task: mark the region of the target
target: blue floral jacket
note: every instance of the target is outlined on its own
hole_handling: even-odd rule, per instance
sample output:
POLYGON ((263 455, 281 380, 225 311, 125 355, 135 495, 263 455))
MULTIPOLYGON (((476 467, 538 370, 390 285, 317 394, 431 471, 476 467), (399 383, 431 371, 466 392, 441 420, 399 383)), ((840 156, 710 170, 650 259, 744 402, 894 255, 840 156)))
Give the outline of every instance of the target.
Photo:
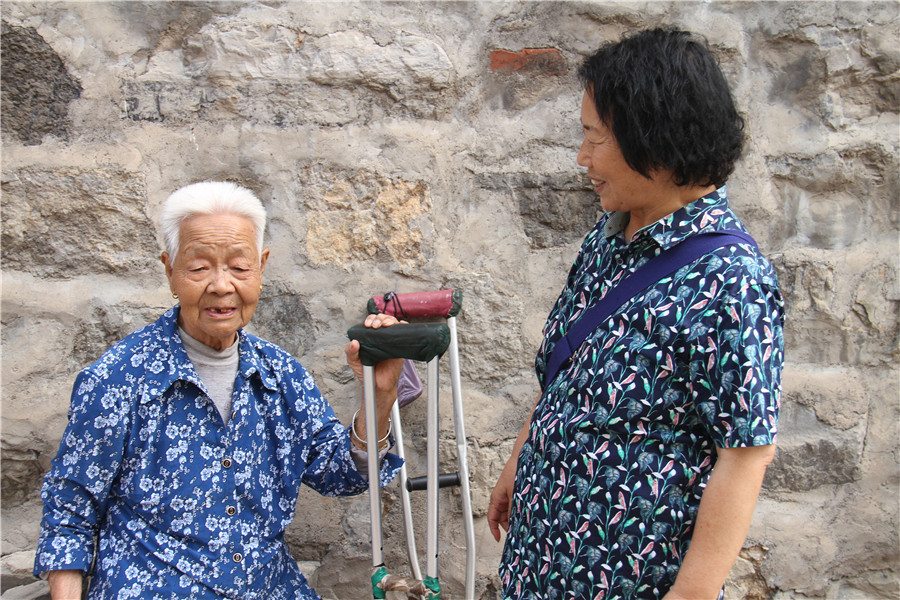
MULTIPOLYGON (((239 366, 234 388, 232 419, 225 425, 188 358, 177 331, 177 306, 157 320, 114 345, 98 361, 78 375, 72 394, 69 423, 43 487, 44 512, 34 571, 36 575, 52 570, 79 569, 92 575, 89 599, 282 599, 319 598, 303 578, 284 541, 284 530, 292 520, 301 482, 326 495, 353 495, 368 489, 351 458, 349 437, 307 371, 283 349, 243 331, 239 332, 239 366)), ((400 459, 389 454, 382 466, 382 485, 398 472, 400 459)))

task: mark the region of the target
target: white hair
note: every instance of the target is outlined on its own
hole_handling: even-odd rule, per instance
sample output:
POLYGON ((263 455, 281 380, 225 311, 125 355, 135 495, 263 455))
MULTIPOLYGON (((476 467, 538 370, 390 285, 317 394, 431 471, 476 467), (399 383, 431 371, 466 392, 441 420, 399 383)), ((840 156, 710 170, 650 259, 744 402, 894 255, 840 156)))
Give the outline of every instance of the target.
POLYGON ((180 227, 183 221, 193 216, 219 214, 232 214, 248 218, 252 223, 256 234, 257 250, 261 254, 263 247, 263 237, 266 221, 266 212, 260 200, 249 190, 230 182, 205 181, 188 185, 173 192, 164 202, 159 217, 159 232, 163 249, 168 253, 170 260, 174 260, 179 250, 180 227))

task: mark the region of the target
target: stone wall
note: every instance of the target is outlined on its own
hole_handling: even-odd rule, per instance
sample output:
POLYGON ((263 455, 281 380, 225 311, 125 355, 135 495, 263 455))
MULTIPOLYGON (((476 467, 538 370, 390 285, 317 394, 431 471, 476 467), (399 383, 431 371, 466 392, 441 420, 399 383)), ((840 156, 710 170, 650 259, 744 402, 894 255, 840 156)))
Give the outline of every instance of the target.
MULTIPOLYGON (((488 496, 537 391, 531 368, 542 325, 583 236, 598 216, 598 205, 574 158, 581 139, 576 65, 602 42, 637 28, 672 23, 704 33, 719 52, 748 123, 746 154, 729 184, 730 197, 778 271, 787 301, 785 390, 778 457, 770 470, 749 538, 729 583, 729 599, 888 598, 898 597, 898 382, 898 306, 900 19, 897 2, 434 2, 127 2, 2 2, 2 549, 6 588, 34 550, 40 518, 39 485, 60 440, 74 374, 120 337, 153 319, 171 304, 151 225, 161 202, 174 188, 200 179, 228 178, 257 191, 270 213, 265 289, 250 328, 301 358, 345 422, 358 404, 359 386, 343 363, 344 330, 362 318, 367 296, 388 291, 460 288, 466 294, 459 323, 478 547, 478 598, 496 598, 499 548, 490 537, 485 518, 488 496)), ((289 541, 326 598, 364 597, 369 559, 366 497, 328 500, 304 491, 289 541)), ((443 490, 440 557, 447 598, 461 598, 464 561, 458 492, 443 490)), ((387 494, 386 543, 390 565, 405 564, 396 487, 387 494)), ((423 465, 423 404, 404 408, 413 471, 423 465)), ((452 421, 447 407, 442 415, 443 460, 452 465, 452 421)))

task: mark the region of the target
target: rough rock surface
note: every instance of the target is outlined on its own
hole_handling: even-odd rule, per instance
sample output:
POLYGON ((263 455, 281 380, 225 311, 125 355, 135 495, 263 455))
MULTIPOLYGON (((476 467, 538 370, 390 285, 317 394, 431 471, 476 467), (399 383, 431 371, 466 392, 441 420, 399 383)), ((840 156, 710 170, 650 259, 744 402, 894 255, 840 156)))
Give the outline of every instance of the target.
MULTIPOLYGON (((543 322, 583 237, 600 210, 574 157, 580 143, 578 63, 600 43, 635 28, 671 23, 704 33, 719 52, 747 122, 746 154, 729 184, 729 196, 778 271, 788 306, 785 388, 779 452, 770 470, 746 546, 730 577, 728 598, 785 600, 895 598, 900 594, 898 487, 900 288, 898 284, 900 37, 898 2, 402 2, 2 2, 2 598, 45 598, 46 588, 28 573, 40 521, 39 483, 61 439, 73 376, 115 340, 153 319, 171 303, 151 225, 162 199, 180 185, 203 179, 227 178, 256 190, 268 208, 270 257, 260 306, 250 328, 301 358, 344 421, 355 411, 360 389, 343 361, 344 330, 360 319, 371 294, 455 287, 466 294, 459 324, 478 554, 477 599, 496 599, 499 548, 489 536, 485 517, 488 496, 538 388, 530 369, 543 322)), ((287 539, 325 598, 360 599, 368 585, 367 498, 325 499, 305 490, 287 539)), ((447 598, 463 598, 464 548, 457 491, 441 493, 441 573, 447 598)), ((398 571, 405 563, 397 489, 387 489, 385 522, 387 559, 398 571)), ((412 472, 424 465, 423 414, 416 404, 404 409, 412 472)), ((448 402, 442 416, 442 461, 453 465, 453 426, 448 402)))

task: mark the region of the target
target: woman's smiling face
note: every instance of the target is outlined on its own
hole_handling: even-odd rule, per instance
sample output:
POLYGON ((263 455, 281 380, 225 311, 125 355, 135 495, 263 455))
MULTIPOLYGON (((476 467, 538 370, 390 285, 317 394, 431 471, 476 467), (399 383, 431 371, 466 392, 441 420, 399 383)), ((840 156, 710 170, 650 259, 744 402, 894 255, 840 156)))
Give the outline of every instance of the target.
POLYGON ((577 157, 577 163, 586 169, 594 190, 599 195, 602 207, 606 211, 629 212, 631 217, 630 227, 635 231, 677 210, 690 201, 687 197, 693 193, 694 187, 680 187, 674 184, 672 171, 665 169, 652 169, 647 178, 630 167, 625 159, 613 133, 598 114, 591 93, 585 92, 582 102, 581 118, 584 139, 577 157))
POLYGON ((258 251, 253 223, 247 217, 231 214, 193 215, 182 222, 179 231, 179 250, 174 259, 163 253, 162 258, 172 292, 177 295, 180 305, 179 324, 190 336, 215 349, 222 350, 234 343, 237 330, 249 322, 256 308, 260 294, 262 278, 269 250, 258 251))

